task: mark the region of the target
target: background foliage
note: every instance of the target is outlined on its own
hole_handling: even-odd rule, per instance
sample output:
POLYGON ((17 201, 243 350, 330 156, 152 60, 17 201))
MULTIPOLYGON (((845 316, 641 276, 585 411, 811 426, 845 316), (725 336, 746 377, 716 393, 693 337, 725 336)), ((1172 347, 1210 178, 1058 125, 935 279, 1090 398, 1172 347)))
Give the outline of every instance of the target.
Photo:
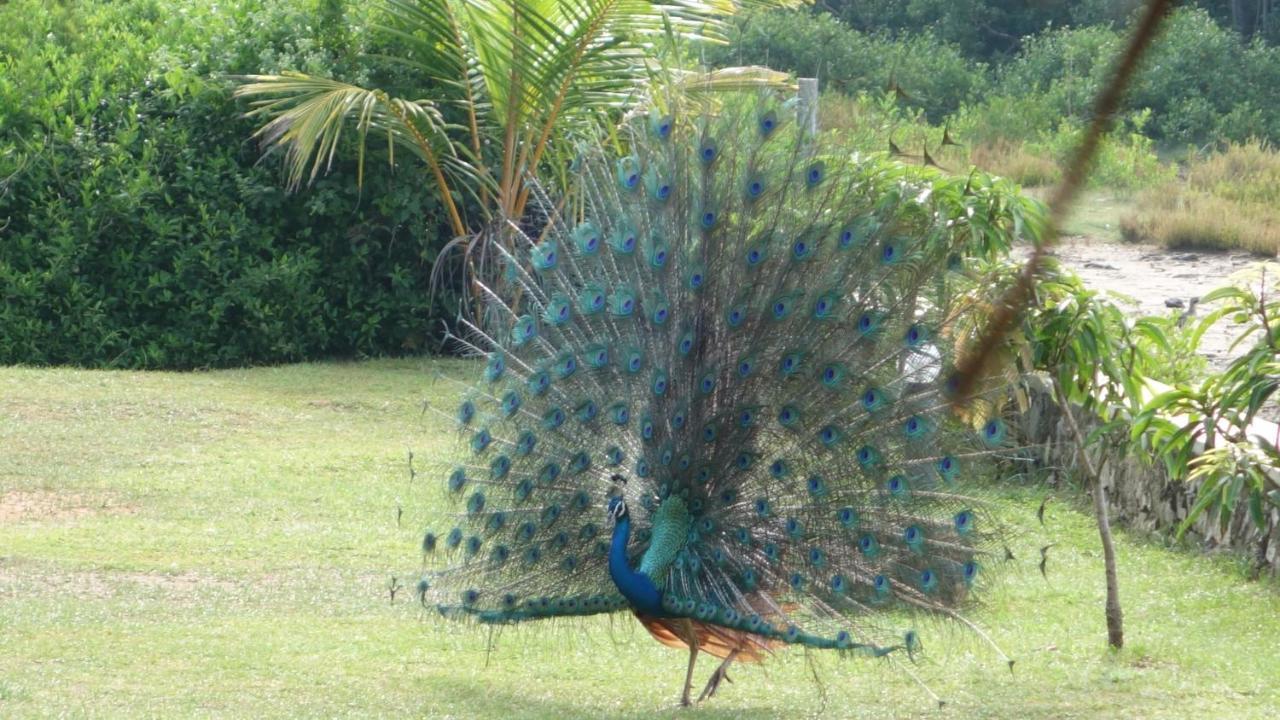
MULTIPOLYGON (((12 0, 0 8, 0 284, 0 363, 63 363, 116 367, 196 367, 389 354, 429 349, 440 319, 455 316, 456 277, 432 306, 427 283, 431 266, 452 235, 439 192, 416 163, 367 162, 363 188, 357 183, 355 139, 341 139, 332 165, 313 187, 289 195, 279 163, 249 139, 260 122, 243 119, 247 104, 230 99, 229 75, 295 71, 443 103, 444 122, 461 125, 467 117, 411 63, 392 64, 382 56, 409 57, 412 39, 370 31, 376 6, 343 0, 227 0, 216 5, 192 0, 12 0)), ((1054 183, 1132 15, 1137 0, 1032 3, 1009 0, 826 0, 809 9, 758 11, 732 22, 726 46, 697 46, 689 60, 717 66, 760 63, 824 79, 823 128, 862 148, 897 151, 910 163, 930 158, 958 174, 973 164, 1028 186, 1054 183)), ((1182 3, 1137 81, 1117 130, 1102 147, 1091 183, 1149 205, 1125 220, 1126 237, 1169 244, 1272 249, 1278 220, 1266 182, 1238 178, 1234 167, 1263 168, 1246 177, 1263 177, 1280 157, 1271 148, 1280 136, 1280 27, 1271 0, 1204 0, 1182 3)), ((465 217, 484 217, 482 202, 464 192, 452 194, 465 217)))
MULTIPOLYGON (((362 46, 364 14, 339 0, 231 0, 213 5, 192 0, 48 3, 43 0, 19 0, 0 7, 0 183, 0 283, 6 298, 0 309, 0 363, 63 363, 115 367, 183 367, 218 366, 319 357, 393 354, 422 347, 444 306, 430 307, 423 280, 441 243, 439 202, 422 192, 416 168, 371 168, 360 191, 352 163, 341 161, 306 194, 287 194, 276 163, 262 158, 222 75, 288 67, 354 75, 362 46)), ((383 73, 388 84, 408 80, 396 71, 360 63, 361 72, 383 73)))

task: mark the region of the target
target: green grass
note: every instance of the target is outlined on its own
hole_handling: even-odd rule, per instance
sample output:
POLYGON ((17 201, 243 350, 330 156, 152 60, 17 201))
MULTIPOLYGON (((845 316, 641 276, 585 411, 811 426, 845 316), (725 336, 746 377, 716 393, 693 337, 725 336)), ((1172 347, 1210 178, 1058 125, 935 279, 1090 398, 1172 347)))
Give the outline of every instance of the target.
POLYGON ((1046 529, 1033 520, 1042 490, 1013 488, 1003 492, 1004 512, 1023 526, 1013 547, 1019 559, 972 614, 1018 662, 1013 673, 963 631, 925 626, 929 653, 916 672, 949 702, 941 712, 897 667, 881 662, 811 655, 826 705, 803 653, 785 651, 763 666, 738 668, 717 699, 690 713, 673 709, 685 655, 657 645, 626 615, 508 631, 492 639, 484 628, 446 623, 417 607, 407 589, 389 604, 386 584, 393 573, 409 577, 417 563, 418 519, 430 511, 431 477, 408 483, 407 452, 412 447, 420 471, 453 447, 446 427, 420 409, 424 400, 452 400, 451 383, 431 380, 435 372, 471 373, 467 364, 404 361, 321 365, 185 374, 0 368, 0 717, 82 716, 229 717, 767 717, 1092 718, 1273 717, 1280 704, 1280 594, 1273 584, 1246 583, 1229 558, 1206 558, 1121 536, 1118 547, 1129 648, 1117 654, 1105 649, 1101 560, 1091 520, 1062 502, 1051 504, 1046 529), (1038 546, 1053 541, 1047 583, 1035 569, 1038 546), (396 504, 405 506, 405 526, 396 528, 396 504))
MULTIPOLYGON (((1068 237, 1078 236, 1093 240, 1118 243, 1123 240, 1121 228, 1122 220, 1128 213, 1132 213, 1135 207, 1133 198, 1112 191, 1098 190, 1086 190, 1072 208, 1061 229, 1061 235, 1068 237)), ((1028 189, 1027 194, 1042 200, 1047 200, 1051 189, 1044 187, 1028 189)))

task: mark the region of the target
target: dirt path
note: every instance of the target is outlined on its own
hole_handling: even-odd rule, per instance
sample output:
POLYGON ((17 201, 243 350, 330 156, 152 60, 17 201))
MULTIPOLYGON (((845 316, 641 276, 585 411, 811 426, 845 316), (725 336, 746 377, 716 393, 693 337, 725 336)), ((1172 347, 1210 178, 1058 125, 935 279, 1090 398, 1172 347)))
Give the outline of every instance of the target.
MULTIPOLYGON (((1161 247, 1074 237, 1065 239, 1055 254, 1092 289, 1117 293, 1135 300, 1131 314, 1135 316, 1164 315, 1175 311, 1166 306, 1166 300, 1181 300, 1185 307, 1191 297, 1200 297, 1228 283, 1230 276, 1258 262, 1261 258, 1245 253, 1226 253, 1169 250, 1161 247)), ((1229 321, 1216 324, 1203 338, 1200 349, 1214 369, 1222 369, 1230 361, 1226 351, 1234 338, 1229 321)), ((1203 316, 1204 308, 1197 308, 1197 316, 1203 316)))

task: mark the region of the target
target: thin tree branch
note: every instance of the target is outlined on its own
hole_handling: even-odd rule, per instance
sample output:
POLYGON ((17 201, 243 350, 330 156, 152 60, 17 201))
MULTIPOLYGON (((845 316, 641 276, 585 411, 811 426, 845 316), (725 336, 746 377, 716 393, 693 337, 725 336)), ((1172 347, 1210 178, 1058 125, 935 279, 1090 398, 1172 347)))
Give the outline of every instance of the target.
POLYGON ((1099 96, 1095 104, 1093 119, 1084 137, 1074 153, 1062 181, 1049 199, 1050 212, 1041 240, 1034 249, 1015 282, 994 309, 992 320, 974 350, 961 359, 955 375, 955 398, 962 403, 971 396, 979 380, 986 372, 997 347, 1022 316, 1027 306, 1047 253, 1057 241, 1060 228, 1083 185, 1100 142, 1111 126, 1115 113, 1141 58, 1154 39, 1171 5, 1171 0, 1149 0, 1145 12, 1116 68, 1110 83, 1099 96))

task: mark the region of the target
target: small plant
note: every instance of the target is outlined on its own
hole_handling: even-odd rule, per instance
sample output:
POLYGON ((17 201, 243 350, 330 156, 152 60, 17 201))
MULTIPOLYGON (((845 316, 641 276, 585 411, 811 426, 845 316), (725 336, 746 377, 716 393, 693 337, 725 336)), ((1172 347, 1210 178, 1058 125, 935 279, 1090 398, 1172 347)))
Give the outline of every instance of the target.
POLYGON ((1213 291, 1203 299, 1206 304, 1223 303, 1202 320, 1196 332, 1200 334, 1227 317, 1243 327, 1231 350, 1250 340, 1255 344, 1220 373, 1211 375, 1198 384, 1177 387, 1151 398, 1135 419, 1131 432, 1132 441, 1157 452, 1172 477, 1184 477, 1200 483, 1196 501, 1179 532, 1184 532, 1203 512, 1214 511, 1225 528, 1241 500, 1246 500, 1251 518, 1260 527, 1266 527, 1265 505, 1280 508, 1280 455, 1274 437, 1262 437, 1250 431, 1254 420, 1280 386, 1280 285, 1277 265, 1262 265, 1255 284, 1229 286, 1213 291))

